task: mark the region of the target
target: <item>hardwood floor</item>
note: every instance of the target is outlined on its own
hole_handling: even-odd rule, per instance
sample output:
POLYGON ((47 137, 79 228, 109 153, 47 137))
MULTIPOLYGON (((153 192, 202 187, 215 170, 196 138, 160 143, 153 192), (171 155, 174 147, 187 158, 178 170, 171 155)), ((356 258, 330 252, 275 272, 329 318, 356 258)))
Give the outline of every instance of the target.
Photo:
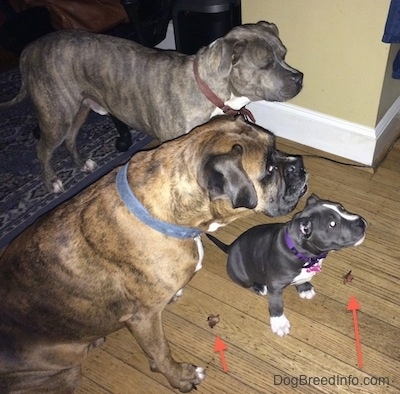
MULTIPOLYGON (((203 267, 187 287, 183 296, 177 303, 168 306, 164 314, 164 327, 174 358, 207 368, 206 380, 198 387, 198 393, 241 393, 400 393, 400 142, 375 172, 345 166, 319 159, 306 157, 305 162, 310 175, 309 190, 324 198, 341 202, 348 210, 363 215, 369 223, 366 240, 361 246, 330 254, 325 261, 323 271, 312 279, 318 295, 312 300, 301 300, 291 286, 284 291, 285 312, 292 326, 290 335, 282 339, 270 331, 266 299, 236 285, 228 279, 225 269, 226 256, 205 238, 205 258, 203 267), (353 316, 347 309, 350 296, 355 296, 361 307, 357 314, 363 363, 363 368, 358 368, 353 316), (224 352, 229 372, 223 372, 219 355, 212 350, 217 335, 229 348, 224 352), (219 315, 220 322, 211 329, 207 321, 208 315, 219 315), (355 279, 344 285, 343 276, 351 270, 355 279)), ((150 372, 146 358, 134 339, 125 329, 109 336, 104 346, 93 351, 84 365, 84 378, 77 393, 104 393, 145 394, 178 392, 172 390, 162 375, 150 372)), ((245 230, 257 224, 288 220, 289 217, 274 219, 255 214, 218 230, 215 234, 224 241, 229 243, 245 230)), ((280 149, 293 153, 310 153, 310 149, 279 140, 280 149)), ((302 200, 298 208, 302 208, 306 200, 302 200)))

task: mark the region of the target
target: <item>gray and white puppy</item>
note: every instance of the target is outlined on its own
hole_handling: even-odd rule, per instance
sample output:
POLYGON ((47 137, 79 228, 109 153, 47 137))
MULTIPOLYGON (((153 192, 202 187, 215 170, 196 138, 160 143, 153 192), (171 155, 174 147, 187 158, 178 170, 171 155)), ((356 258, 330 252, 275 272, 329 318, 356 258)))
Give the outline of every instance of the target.
POLYGON ((322 262, 327 256, 328 252, 352 246, 358 246, 364 241, 367 224, 366 220, 359 215, 347 212, 340 203, 324 200, 312 194, 308 199, 304 210, 296 214, 291 221, 284 223, 266 224, 253 227, 242 234, 230 245, 226 245, 211 235, 206 234, 218 247, 228 254, 227 271, 231 279, 242 286, 248 288, 252 287, 258 294, 268 296, 271 331, 280 336, 288 335, 290 328, 290 324, 284 313, 282 295, 284 289, 289 285, 295 285, 301 298, 310 299, 315 296, 315 291, 310 282, 313 276, 321 270, 322 262))
POLYGON ((38 157, 46 186, 51 192, 63 192, 63 186, 50 163, 54 150, 64 142, 76 165, 86 171, 92 171, 96 165, 93 161, 82 156, 76 146, 76 136, 91 110, 103 115, 110 114, 131 127, 154 136, 161 141, 174 139, 226 110, 226 105, 237 111, 253 100, 285 101, 297 95, 302 88, 303 74, 285 63, 286 49, 279 38, 278 29, 273 23, 263 22, 238 26, 208 46, 199 50, 197 54, 188 56, 174 51, 165 51, 144 47, 132 41, 110 36, 79 31, 58 31, 38 39, 25 48, 20 58, 20 68, 22 75, 22 84, 19 94, 13 99, 0 105, 0 109, 17 103, 29 95, 35 107, 41 134, 37 147, 38 157), (220 105, 210 98, 213 93, 220 105))

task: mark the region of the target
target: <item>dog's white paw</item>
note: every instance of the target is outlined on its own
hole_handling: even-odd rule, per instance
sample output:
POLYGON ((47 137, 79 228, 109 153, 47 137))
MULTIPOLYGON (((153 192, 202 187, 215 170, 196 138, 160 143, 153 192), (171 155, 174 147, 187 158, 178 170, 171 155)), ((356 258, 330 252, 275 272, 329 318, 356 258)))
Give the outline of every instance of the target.
POLYGON ((64 191, 64 189, 62 181, 60 179, 56 179, 56 180, 52 182, 52 192, 56 194, 65 192, 64 191))
POLYGON ((205 369, 201 367, 197 367, 196 372, 197 377, 201 383, 204 380, 206 375, 205 374, 205 369))
POLYGON ((97 163, 94 161, 90 159, 87 159, 85 163, 83 169, 82 167, 82 171, 87 172, 93 172, 97 166, 97 163))
POLYGON ((179 290, 178 291, 175 295, 175 297, 176 297, 178 298, 182 296, 184 292, 184 288, 183 288, 179 290))
POLYGON ((268 294, 268 290, 266 285, 258 284, 259 283, 254 283, 252 287, 252 288, 257 295, 264 296, 268 294))
POLYGON ((270 320, 271 331, 281 337, 285 336, 285 335, 289 334, 290 330, 290 323, 284 314, 280 315, 282 316, 276 317, 271 317, 270 320))
POLYGON ((178 291, 172 298, 169 302, 170 304, 175 302, 182 296, 184 292, 184 288, 183 288, 179 290, 178 291))
POLYGON ((303 299, 312 299, 316 294, 315 290, 312 287, 310 290, 299 292, 299 296, 303 299))
POLYGON ((266 296, 268 293, 267 286, 263 286, 258 289, 258 294, 261 296, 266 296))

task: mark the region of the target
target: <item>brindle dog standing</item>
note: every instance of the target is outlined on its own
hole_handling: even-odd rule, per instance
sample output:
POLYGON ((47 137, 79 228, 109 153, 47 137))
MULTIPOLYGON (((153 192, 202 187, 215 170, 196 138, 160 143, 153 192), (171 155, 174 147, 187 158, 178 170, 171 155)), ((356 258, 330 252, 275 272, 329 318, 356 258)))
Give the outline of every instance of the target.
POLYGON ((198 69, 197 77, 221 100, 235 109, 239 109, 251 101, 263 100, 274 101, 285 101, 298 94, 302 86, 303 74, 289 66, 285 61, 286 50, 278 36, 278 30, 274 24, 260 22, 236 27, 224 37, 203 48, 195 55, 189 56, 173 51, 164 51, 147 48, 129 40, 98 34, 76 31, 59 31, 41 38, 25 48, 20 59, 20 68, 22 75, 22 86, 20 92, 13 100, 1 104, 0 108, 17 103, 29 94, 36 109, 41 136, 37 146, 38 157, 46 186, 50 191, 59 192, 63 190, 62 182, 57 176, 50 162, 54 150, 64 141, 77 166, 86 171, 92 171, 96 166, 92 160, 82 157, 76 146, 76 136, 91 109, 100 114, 111 114, 133 128, 157 137, 161 141, 169 140, 188 132, 194 127, 205 122, 218 112, 223 113, 202 92, 196 81, 195 70, 198 69))
POLYGON ((172 386, 187 393, 204 379, 204 370, 189 363, 178 363, 172 357, 162 327, 161 314, 167 304, 190 280, 200 267, 203 253, 199 232, 214 230, 254 211, 272 216, 288 214, 306 191, 307 176, 301 157, 293 157, 276 150, 274 136, 263 129, 240 119, 234 120, 222 115, 188 134, 152 150, 138 153, 129 161, 126 181, 123 170, 116 169, 72 199, 47 214, 26 230, 9 245, 0 259, 0 391, 24 393, 40 392, 71 393, 78 385, 81 372, 81 365, 90 350, 102 342, 102 338, 124 326, 132 333, 149 359, 151 369, 162 373, 172 386), (185 231, 198 233, 182 239, 155 229, 131 213, 125 194, 116 184, 116 174, 119 182, 130 190, 157 223, 179 226, 185 231))

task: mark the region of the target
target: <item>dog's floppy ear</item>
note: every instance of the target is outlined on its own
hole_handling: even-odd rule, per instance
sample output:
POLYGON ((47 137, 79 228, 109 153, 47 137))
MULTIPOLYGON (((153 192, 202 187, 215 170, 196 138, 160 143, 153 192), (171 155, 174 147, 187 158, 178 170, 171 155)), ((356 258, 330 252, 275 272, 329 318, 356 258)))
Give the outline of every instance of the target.
POLYGON ((242 165, 242 157, 243 149, 241 145, 235 143, 229 153, 210 156, 207 160, 204 166, 203 177, 203 182, 208 191, 210 199, 214 200, 222 198, 229 198, 233 208, 237 208, 242 207, 252 209, 256 207, 258 199, 254 186, 244 169, 242 165))
POLYGON ((245 40, 240 41, 228 40, 221 40, 219 44, 221 45, 221 59, 219 67, 218 66, 219 75, 224 76, 228 76, 231 71, 232 67, 238 62, 247 44, 245 40))
POLYGON ((300 223, 300 231, 303 236, 303 237, 308 238, 311 236, 313 230, 312 221, 307 217, 304 218, 303 217, 300 223))

